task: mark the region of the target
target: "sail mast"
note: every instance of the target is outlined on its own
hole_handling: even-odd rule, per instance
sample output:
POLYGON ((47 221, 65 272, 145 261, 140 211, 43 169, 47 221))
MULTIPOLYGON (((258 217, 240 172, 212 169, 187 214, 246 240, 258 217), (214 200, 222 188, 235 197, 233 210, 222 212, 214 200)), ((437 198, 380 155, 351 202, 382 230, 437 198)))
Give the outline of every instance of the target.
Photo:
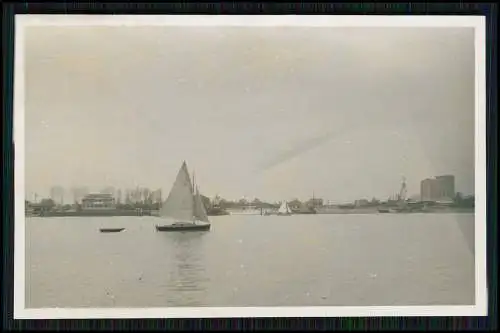
POLYGON ((195 223, 196 219, 196 205, 195 182, 195 172, 193 169, 192 184, 193 201, 193 223, 195 223))
POLYGON ((196 190, 195 183, 195 171, 193 170, 192 182, 192 186, 193 194, 195 193, 195 188, 196 190))

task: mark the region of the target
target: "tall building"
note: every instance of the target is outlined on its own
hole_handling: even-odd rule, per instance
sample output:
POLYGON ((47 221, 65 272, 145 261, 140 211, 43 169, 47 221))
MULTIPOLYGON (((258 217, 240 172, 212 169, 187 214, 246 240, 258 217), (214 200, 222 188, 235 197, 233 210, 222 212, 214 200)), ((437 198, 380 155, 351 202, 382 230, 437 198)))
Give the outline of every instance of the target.
POLYGON ((153 198, 153 203, 161 203, 162 201, 162 190, 160 189, 156 189, 158 190, 154 191, 153 198))
POLYGON ((142 200, 142 191, 139 187, 135 187, 137 188, 132 191, 134 191, 133 194, 134 192, 133 198, 134 196, 134 202, 136 203, 140 203, 142 200))
POLYGON ((61 206, 64 202, 64 188, 63 188, 59 186, 55 186, 50 189, 50 198, 57 204, 61 204, 61 206))
POLYGON ((87 187, 77 187, 72 189, 73 195, 73 201, 77 203, 81 203, 83 198, 88 194, 89 194, 89 191, 87 187))
POLYGON ((132 199, 131 190, 127 189, 125 192, 125 204, 129 205, 133 203, 132 199))
POLYGON ((434 201, 436 196, 435 194, 434 185, 434 179, 427 178, 427 179, 422 180, 420 186, 420 200, 423 201, 434 201))
POLYGON ((428 178, 421 181, 421 201, 431 201, 450 200, 455 197, 455 180, 453 175, 444 175, 442 176, 438 176, 432 179, 428 178))
POLYGON ((120 189, 119 188, 116 192, 116 202, 117 204, 121 204, 122 202, 122 190, 120 189))
POLYGON ((441 175, 443 176, 438 176, 437 175, 436 180, 438 184, 438 196, 443 200, 450 200, 454 198, 456 193, 455 192, 455 177, 452 175, 441 175))
POLYGON ((162 193, 161 189, 152 190, 148 189, 145 189, 145 190, 147 194, 147 203, 149 204, 160 203, 162 200, 162 193))
POLYGON ((144 203, 151 203, 151 193, 152 193, 150 189, 148 188, 142 188, 141 191, 141 201, 144 203))

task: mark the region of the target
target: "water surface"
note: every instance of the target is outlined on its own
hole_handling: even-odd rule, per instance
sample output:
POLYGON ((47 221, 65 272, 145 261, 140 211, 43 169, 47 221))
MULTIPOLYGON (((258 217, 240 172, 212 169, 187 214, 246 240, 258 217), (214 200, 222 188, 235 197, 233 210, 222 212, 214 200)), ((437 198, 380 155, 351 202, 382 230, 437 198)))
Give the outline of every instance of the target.
POLYGON ((463 230, 473 230, 474 214, 362 214, 358 215, 299 215, 286 217, 245 215, 213 217, 211 232, 169 233, 156 232, 154 226, 162 220, 154 217, 58 218, 28 218, 26 222, 26 307, 156 307, 179 306, 294 306, 329 305, 341 306, 410 305, 459 305, 474 304, 474 256, 470 249, 471 239, 464 236, 463 230), (122 233, 99 233, 100 227, 126 227, 122 233))

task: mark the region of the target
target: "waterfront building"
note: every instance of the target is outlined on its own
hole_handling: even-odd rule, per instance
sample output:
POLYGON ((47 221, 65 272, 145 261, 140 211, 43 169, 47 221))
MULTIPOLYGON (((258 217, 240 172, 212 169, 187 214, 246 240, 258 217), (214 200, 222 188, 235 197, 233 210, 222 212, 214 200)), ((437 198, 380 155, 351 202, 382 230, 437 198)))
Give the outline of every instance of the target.
POLYGON ((423 201, 434 201, 436 197, 435 183, 434 179, 427 178, 427 179, 422 180, 420 186, 420 200, 423 201))
POLYGON ((82 210, 86 210, 107 209, 115 209, 116 205, 114 197, 110 194, 106 193, 98 193, 94 194, 89 194, 85 196, 82 200, 82 210))
POLYGON ((456 194, 455 191, 455 179, 453 175, 441 175, 443 176, 438 176, 437 175, 436 180, 438 183, 438 195, 440 200, 450 200, 454 198, 456 194))
POLYGON ((452 200, 455 196, 455 179, 453 175, 444 175, 432 178, 425 179, 421 181, 421 190, 420 197, 421 201, 447 201, 452 200))
POLYGON ((369 205, 369 201, 366 199, 357 199, 359 200, 355 200, 354 204, 356 207, 360 207, 367 206, 369 205))

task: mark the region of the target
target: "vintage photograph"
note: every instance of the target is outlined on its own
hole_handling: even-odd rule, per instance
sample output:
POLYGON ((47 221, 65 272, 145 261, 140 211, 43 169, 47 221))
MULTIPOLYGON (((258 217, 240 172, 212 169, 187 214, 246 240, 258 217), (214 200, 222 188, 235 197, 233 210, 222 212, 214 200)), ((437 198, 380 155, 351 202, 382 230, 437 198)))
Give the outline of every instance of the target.
POLYGON ((24 144, 24 217, 15 221, 23 226, 24 248, 23 301, 25 309, 272 307, 470 306, 476 304, 475 211, 476 195, 475 175, 476 95, 475 31, 474 27, 250 25, 107 25, 98 22, 94 24, 41 24, 24 27, 22 43, 24 144))

